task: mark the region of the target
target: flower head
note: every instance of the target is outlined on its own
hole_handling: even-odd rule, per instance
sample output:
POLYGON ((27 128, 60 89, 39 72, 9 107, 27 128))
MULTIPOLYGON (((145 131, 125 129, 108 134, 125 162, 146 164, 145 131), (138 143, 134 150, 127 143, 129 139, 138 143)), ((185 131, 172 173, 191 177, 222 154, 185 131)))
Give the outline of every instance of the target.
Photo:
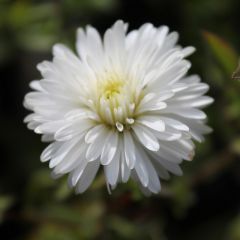
POLYGON ((44 61, 37 66, 42 75, 43 79, 31 82, 30 86, 34 91, 27 94, 24 101, 25 107, 34 112, 25 118, 29 128, 42 135, 42 141, 51 142, 41 155, 41 162, 49 161, 49 165, 53 170, 53 176, 58 177, 69 173, 69 183, 71 187, 76 186, 76 192, 80 193, 86 190, 93 180, 101 164, 105 173, 107 185, 113 188, 120 182, 127 182, 129 177, 138 182, 144 192, 158 193, 161 187, 159 178, 169 179, 169 172, 178 175, 182 174, 179 164, 184 160, 191 160, 194 155, 194 144, 193 140, 202 141, 205 133, 209 132, 210 128, 205 125, 206 116, 201 109, 213 102, 212 98, 203 95, 208 91, 208 85, 200 82, 200 78, 196 75, 185 77, 191 63, 183 58, 195 51, 193 47, 183 48, 176 44, 179 35, 175 32, 169 33, 168 27, 164 26, 157 28, 148 23, 143 25, 137 30, 126 33, 128 25, 118 20, 112 27, 105 32, 103 41, 95 28, 89 26, 84 30, 80 28, 77 32, 77 57, 73 52, 63 45, 58 44, 53 47, 53 53, 54 57, 52 62, 44 61))

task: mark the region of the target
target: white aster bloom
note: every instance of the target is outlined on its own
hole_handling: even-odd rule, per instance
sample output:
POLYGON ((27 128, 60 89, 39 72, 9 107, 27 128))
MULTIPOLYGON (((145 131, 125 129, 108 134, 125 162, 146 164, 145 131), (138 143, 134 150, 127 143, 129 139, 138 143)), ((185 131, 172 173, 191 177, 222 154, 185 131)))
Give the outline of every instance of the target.
POLYGON ((158 193, 161 187, 159 178, 169 179, 169 172, 178 175, 183 174, 179 165, 183 160, 191 160, 194 155, 194 140, 201 142, 204 134, 209 132, 210 128, 205 125, 206 115, 201 109, 214 101, 211 97, 203 96, 210 88, 196 75, 185 77, 191 63, 183 58, 194 52, 194 47, 183 48, 176 44, 178 37, 177 31, 169 33, 168 27, 164 26, 157 28, 149 23, 142 25, 139 29, 126 33, 128 25, 121 21, 117 21, 111 28, 106 31, 102 40, 96 29, 90 26, 78 29, 76 46, 77 57, 73 52, 63 45, 58 44, 53 47, 53 61, 45 61, 36 66, 42 75, 42 79, 31 82, 30 86, 34 91, 27 94, 23 105, 34 112, 25 118, 29 128, 42 135, 42 140, 51 142, 41 155, 41 162, 49 161, 49 165, 53 170, 53 176, 58 177, 69 173, 69 185, 76 188, 76 192, 80 193, 86 190, 93 180, 100 166, 104 169, 107 185, 113 188, 120 182, 126 182, 131 178, 139 183, 142 190, 147 193, 158 193))

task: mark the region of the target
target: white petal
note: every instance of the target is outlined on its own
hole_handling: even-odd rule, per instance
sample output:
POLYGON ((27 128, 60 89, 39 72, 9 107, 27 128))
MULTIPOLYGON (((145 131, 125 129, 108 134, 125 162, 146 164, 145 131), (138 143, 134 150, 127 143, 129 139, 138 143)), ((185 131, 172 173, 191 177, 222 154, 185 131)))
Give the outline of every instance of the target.
POLYGON ((131 172, 130 168, 128 167, 126 161, 125 156, 126 155, 122 153, 121 156, 121 170, 122 182, 125 182, 123 183, 127 182, 130 176, 131 172))
POLYGON ((50 134, 54 133, 60 128, 63 126, 63 122, 61 121, 50 121, 52 122, 47 122, 40 125, 34 130, 36 132, 34 133, 43 134, 50 134))
POLYGON ((201 120, 206 119, 206 115, 203 111, 193 108, 183 108, 173 107, 169 107, 166 109, 161 110, 165 113, 171 113, 176 114, 182 117, 194 119, 199 119, 201 120))
POLYGON ((181 107, 186 107, 201 108, 205 107, 209 105, 215 101, 210 97, 206 96, 202 96, 195 99, 193 99, 182 101, 178 101, 178 106, 181 107))
POLYGON ((92 161, 94 162, 89 162, 80 178, 76 187, 76 193, 83 193, 90 185, 95 177, 98 170, 100 164, 99 161, 92 161))
POLYGON ((157 139, 164 141, 175 141, 181 138, 182 137, 182 133, 178 131, 175 130, 174 132, 172 128, 171 130, 167 125, 166 130, 165 132, 156 132, 155 135, 157 139))
POLYGON ((166 48, 174 46, 178 40, 179 36, 178 32, 172 32, 166 37, 165 46, 166 48))
POLYGON ((94 126, 94 123, 92 121, 88 120, 74 120, 76 121, 71 121, 65 124, 63 127, 56 131, 55 136, 54 136, 57 141, 65 141, 69 140, 78 135, 79 135, 93 126, 94 126))
POLYGON ((41 87, 40 82, 39 80, 33 80, 35 81, 31 81, 30 84, 29 84, 32 89, 38 91, 43 91, 45 90, 41 87))
POLYGON ((100 60, 103 54, 103 48, 101 39, 99 34, 97 31, 97 30, 90 26, 88 26, 87 29, 87 33, 85 34, 84 30, 81 28, 78 29, 77 33, 77 37, 76 48, 78 53, 81 58, 81 59, 86 61, 87 56, 89 56, 91 59, 92 60, 96 59, 95 63, 96 62, 101 63, 100 60))
POLYGON ((160 165, 158 161, 154 161, 154 158, 152 163, 160 178, 167 180, 169 180, 170 176, 167 170, 161 165, 160 165))
POLYGON ((50 144, 45 148, 40 157, 41 162, 45 162, 49 160, 49 158, 50 160, 52 156, 59 148, 59 146, 60 148, 62 144, 57 142, 54 142, 50 144))
POLYGON ((85 152, 87 147, 85 143, 81 143, 83 144, 78 144, 74 146, 74 148, 70 150, 65 158, 66 158, 66 160, 61 162, 55 167, 54 172, 59 174, 63 174, 67 173, 71 171, 78 166, 81 161, 84 161, 83 158, 85 152))
POLYGON ((189 131, 189 127, 183 123, 181 123, 181 122, 177 120, 172 118, 164 117, 161 116, 160 118, 168 125, 178 130, 183 131, 189 131))
POLYGON ((128 167, 131 169, 134 167, 136 159, 135 152, 135 145, 132 138, 131 133, 130 135, 129 131, 125 131, 123 134, 124 140, 124 149, 122 149, 124 152, 126 162, 128 167))
POLYGON ((122 149, 118 148, 115 156, 111 162, 107 165, 104 166, 106 177, 107 180, 110 185, 114 186, 116 183, 118 179, 120 163, 120 156, 122 149))
POLYGON ((105 131, 106 133, 106 129, 104 125, 100 124, 96 126, 89 130, 85 136, 85 142, 87 143, 91 143, 95 141, 98 136, 104 133, 105 131))
POLYGON ((149 182, 149 178, 146 166, 144 162, 144 160, 142 156, 139 152, 140 151, 136 150, 137 164, 135 165, 135 169, 138 177, 140 181, 144 187, 147 187, 149 182))
POLYGON ((194 150, 191 150, 184 148, 177 142, 170 142, 172 143, 164 142, 166 143, 162 144, 162 148, 156 154, 160 155, 158 156, 163 156, 164 159, 178 163, 182 162, 181 161, 181 159, 190 160, 191 160, 191 152, 194 150))
POLYGON ((161 164, 169 171, 174 174, 178 176, 182 176, 183 173, 181 169, 178 164, 173 163, 169 161, 167 161, 163 159, 161 159, 161 164))
POLYGON ((158 151, 160 147, 159 143, 157 139, 151 132, 147 130, 147 128, 136 124, 131 128, 135 131, 134 132, 138 138, 138 139, 143 145, 144 146, 148 149, 152 151, 158 151))
POLYGON ((182 54, 183 52, 184 57, 186 57, 190 55, 196 51, 195 47, 189 46, 190 47, 186 47, 182 49, 182 54))
POLYGON ((152 102, 152 103, 144 105, 145 106, 140 106, 136 112, 136 114, 141 114, 145 112, 152 111, 158 111, 166 108, 167 106, 168 105, 164 102, 152 102))
POLYGON ((50 161, 49 163, 49 167, 52 168, 54 167, 62 161, 64 161, 65 158, 68 153, 69 155, 70 150, 79 142, 81 141, 81 138, 75 138, 75 139, 68 141, 64 142, 52 156, 50 161))
POLYGON ((114 131, 109 131, 109 134, 106 140, 101 154, 101 158, 100 160, 103 165, 107 165, 111 162, 114 157, 115 156, 118 145, 118 133, 117 133, 114 131))
POLYGON ((154 159, 158 162, 162 163, 161 162, 161 159, 165 159, 166 160, 174 163, 179 164, 182 162, 182 158, 181 154, 170 151, 169 152, 167 148, 162 147, 158 152, 150 153, 153 158, 154 159))
POLYGON ((149 182, 148 187, 153 193, 158 193, 161 189, 161 187, 159 179, 157 173, 154 168, 150 160, 150 159, 142 149, 139 149, 139 151, 144 160, 145 166, 146 166, 149 178, 149 182))
POLYGON ((165 85, 169 85, 174 83, 178 81, 180 78, 184 76, 190 67, 191 66, 189 62, 185 60, 180 61, 180 62, 175 64, 164 71, 160 71, 159 75, 151 82, 149 84, 149 88, 154 89, 162 89, 165 85))
POLYGON ((41 140, 43 142, 50 142, 54 141, 54 136, 51 134, 44 134, 46 135, 42 135, 41 140))
POLYGON ((164 121, 161 120, 158 116, 154 116, 146 115, 147 116, 142 116, 137 119, 137 123, 138 122, 154 130, 159 131, 161 132, 165 130, 165 125, 164 121))
POLYGON ((83 157, 79 163, 79 165, 69 174, 68 181, 69 186, 71 187, 75 186, 81 177, 88 163, 87 159, 83 157))
POLYGON ((103 150, 105 144, 107 140, 108 134, 109 133, 105 128, 105 131, 99 132, 95 141, 90 144, 86 152, 86 157, 88 160, 89 161, 93 161, 98 158, 101 154, 103 150))

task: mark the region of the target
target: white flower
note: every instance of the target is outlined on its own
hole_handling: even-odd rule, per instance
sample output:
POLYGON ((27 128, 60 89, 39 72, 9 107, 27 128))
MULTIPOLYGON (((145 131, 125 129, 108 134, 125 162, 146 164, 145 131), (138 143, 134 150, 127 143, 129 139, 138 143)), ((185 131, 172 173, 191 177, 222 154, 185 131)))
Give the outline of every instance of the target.
POLYGON ((50 161, 49 165, 53 170, 53 177, 59 177, 69 172, 69 183, 71 187, 76 186, 76 192, 80 193, 86 190, 93 180, 101 164, 105 173, 107 185, 113 188, 120 182, 126 182, 131 178, 139 183, 142 190, 147 193, 158 193, 161 188, 159 177, 165 179, 169 179, 169 172, 178 175, 182 174, 179 164, 184 160, 192 160, 194 153, 194 144, 192 140, 202 141, 205 133, 209 132, 210 128, 205 125, 206 116, 201 109, 213 102, 212 98, 203 95, 208 91, 208 85, 200 82, 200 78, 196 75, 185 77, 191 63, 183 58, 195 51, 193 47, 183 48, 176 44, 179 35, 175 32, 168 33, 168 27, 164 26, 156 28, 150 23, 145 24, 138 29, 127 33, 127 24, 119 20, 106 32, 102 41, 98 32, 92 26, 87 26, 85 32, 81 27, 77 32, 77 41, 76 45, 78 56, 63 45, 58 44, 53 47, 53 62, 45 61, 36 66, 44 79, 31 82, 30 86, 34 91, 27 94, 24 101, 25 107, 34 112, 25 118, 29 128, 42 135, 42 140, 52 142, 43 152, 41 156, 41 162, 50 161))

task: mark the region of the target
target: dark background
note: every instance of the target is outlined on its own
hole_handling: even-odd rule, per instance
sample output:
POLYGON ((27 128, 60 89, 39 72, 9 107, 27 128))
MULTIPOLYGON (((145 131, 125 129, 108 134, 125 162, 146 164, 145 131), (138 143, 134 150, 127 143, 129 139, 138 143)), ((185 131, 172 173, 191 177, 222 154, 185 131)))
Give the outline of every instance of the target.
POLYGON ((12 1, 0 0, 0 152, 1 156, 0 175, 0 239, 58 240, 91 239, 106 239, 201 240, 240 240, 240 164, 239 160, 240 150, 240 81, 230 77, 237 67, 240 48, 239 41, 240 0, 184 0, 180 1, 134 0, 82 0, 52 1, 12 1), (31 80, 40 78, 35 64, 46 59, 51 60, 51 48, 54 43, 62 42, 74 49, 76 28, 89 24, 93 25, 102 33, 118 19, 122 19, 130 24, 130 29, 137 28, 145 22, 151 22, 156 26, 165 24, 180 33, 180 45, 194 45, 198 50, 190 59, 193 65, 190 72, 200 74, 203 80, 210 85, 209 95, 215 98, 215 103, 206 110, 209 117, 209 124, 215 131, 206 137, 206 142, 197 145, 197 154, 193 161, 183 164, 184 177, 174 177, 168 182, 162 180, 163 188, 159 195, 148 197, 143 196, 134 183, 122 184, 109 196, 107 192, 101 171, 90 189, 84 194, 76 196, 73 191, 67 188, 66 179, 52 180, 47 164, 40 164, 39 156, 46 144, 40 143, 40 137, 27 129, 22 120, 28 113, 22 105, 24 95, 30 90, 28 85, 31 80))

